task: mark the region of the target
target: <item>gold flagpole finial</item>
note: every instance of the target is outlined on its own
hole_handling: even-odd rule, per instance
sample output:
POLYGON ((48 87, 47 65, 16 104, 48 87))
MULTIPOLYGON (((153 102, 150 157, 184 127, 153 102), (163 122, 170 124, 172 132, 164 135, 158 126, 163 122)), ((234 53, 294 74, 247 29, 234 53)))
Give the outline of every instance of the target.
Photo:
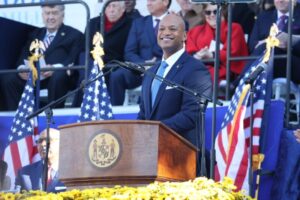
MULTIPOLYGON (((261 165, 263 161, 265 156, 263 155, 265 154, 256 154, 258 155, 253 155, 253 170, 259 170, 261 169, 261 165)), ((257 188, 255 192, 255 199, 258 199, 259 186, 260 182, 260 174, 258 173, 256 180, 256 184, 257 188)))
POLYGON ((271 49, 275 47, 275 46, 279 46, 279 40, 275 37, 278 35, 279 31, 279 30, 276 24, 273 24, 270 29, 269 35, 267 39, 266 40, 266 50, 263 60, 264 63, 267 63, 269 60, 271 53, 271 49))
POLYGON ((42 52, 46 51, 45 50, 45 47, 43 42, 38 40, 39 39, 34 39, 36 40, 32 41, 30 46, 29 49, 32 55, 30 56, 28 60, 29 60, 29 66, 32 71, 33 77, 33 83, 35 86, 35 81, 37 80, 38 76, 36 67, 34 66, 34 62, 37 62, 41 56, 43 56, 42 52))
POLYGON ((104 56, 104 51, 102 47, 103 42, 103 38, 101 34, 98 32, 97 31, 93 37, 93 43, 94 47, 92 51, 89 53, 91 53, 94 60, 98 65, 101 71, 104 66, 104 65, 102 58, 103 54, 104 56))

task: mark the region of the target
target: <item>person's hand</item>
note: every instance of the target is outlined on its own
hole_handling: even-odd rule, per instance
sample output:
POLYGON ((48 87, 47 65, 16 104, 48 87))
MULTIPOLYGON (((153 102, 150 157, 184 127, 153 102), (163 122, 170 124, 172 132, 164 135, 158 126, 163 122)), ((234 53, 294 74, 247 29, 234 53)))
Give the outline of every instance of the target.
POLYGON ((288 34, 284 32, 280 32, 276 37, 279 41, 279 46, 278 46, 279 48, 286 49, 287 47, 288 38, 288 34))
POLYGON ((203 48, 199 50, 199 51, 194 54, 194 58, 199 59, 197 60, 204 59, 213 58, 213 53, 209 51, 209 49, 207 46, 203 48))
MULTIPOLYGON (((29 73, 27 72, 22 72, 20 73, 19 74, 20 78, 27 81, 29 78, 29 73)), ((27 69, 29 68, 24 65, 20 65, 20 67, 19 65, 17 69, 27 69)))
POLYGON ((29 78, 29 73, 27 72, 21 72, 23 73, 19 73, 20 78, 27 81, 29 78))
MULTIPOLYGON (((52 76, 52 75, 54 71, 42 71, 41 74, 44 78, 48 78, 48 77, 52 76)), ((46 67, 49 68, 55 68, 51 65, 47 64, 46 67)))
POLYGON ((294 131, 294 135, 295 135, 297 141, 300 143, 300 129, 298 129, 294 131))
POLYGON ((266 42, 265 38, 264 40, 260 40, 256 45, 255 48, 256 48, 265 43, 266 43, 266 42))

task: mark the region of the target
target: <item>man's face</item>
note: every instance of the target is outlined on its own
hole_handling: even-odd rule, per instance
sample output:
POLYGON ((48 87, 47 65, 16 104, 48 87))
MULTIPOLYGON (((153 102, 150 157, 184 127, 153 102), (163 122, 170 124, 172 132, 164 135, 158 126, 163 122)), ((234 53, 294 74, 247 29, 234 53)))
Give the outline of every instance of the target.
POLYGON ((126 12, 130 12, 134 9, 136 2, 136 0, 125 0, 125 4, 126 12))
POLYGON ((147 0, 147 7, 150 14, 154 16, 159 16, 166 12, 167 10, 167 8, 169 0, 147 0))
POLYGON ((162 19, 159 25, 158 34, 157 38, 159 46, 163 49, 165 55, 166 54, 171 55, 179 50, 183 48, 183 45, 186 39, 186 34, 183 20, 178 16, 174 14, 169 14, 162 19))
POLYGON ((190 1, 188 0, 177 0, 177 2, 182 10, 187 12, 188 11, 192 9, 192 5, 190 1))
MULTIPOLYGON (((53 137, 50 132, 50 146, 48 154, 48 157, 50 161, 57 160, 59 155, 59 141, 58 139, 53 137)), ((46 156, 46 132, 42 132, 37 142, 37 145, 38 151, 42 159, 44 159, 46 156)))
POLYGON ((289 4, 289 0, 274 0, 274 3, 277 10, 283 13, 287 13, 288 12, 289 4))
POLYGON ((57 6, 51 7, 45 6, 43 7, 42 8, 42 15, 43 21, 45 25, 45 26, 49 32, 53 32, 57 31, 62 24, 64 19, 64 11, 61 6, 57 6))
POLYGON ((118 1, 114 2, 112 2, 107 6, 105 10, 105 14, 109 21, 111 22, 115 22, 119 20, 122 16, 125 11, 125 7, 124 2, 118 1))

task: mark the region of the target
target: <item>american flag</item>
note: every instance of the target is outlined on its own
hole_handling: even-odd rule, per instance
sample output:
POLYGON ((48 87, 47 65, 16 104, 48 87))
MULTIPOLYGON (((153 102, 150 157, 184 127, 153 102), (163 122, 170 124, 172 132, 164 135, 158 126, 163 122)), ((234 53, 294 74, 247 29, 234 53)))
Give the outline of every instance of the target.
MULTIPOLYGON (((249 97, 250 91, 250 85, 245 83, 245 81, 249 76, 258 66, 262 59, 259 59, 253 63, 246 73, 242 80, 241 79, 229 106, 225 115, 220 131, 217 136, 215 145, 216 153, 216 159, 217 163, 216 168, 216 180, 218 181, 224 178, 224 176, 230 177, 234 180, 234 184, 237 186, 237 190, 244 189, 249 192, 248 175, 250 167, 249 157, 250 159, 250 118, 251 114, 249 97)), ((254 92, 253 119, 253 154, 259 154, 259 143, 262 124, 263 113, 265 105, 267 74, 264 70, 253 83, 254 92)))
POLYGON ((94 79, 100 73, 102 76, 92 83, 85 88, 83 99, 83 101, 81 105, 81 110, 79 119, 81 122, 86 121, 102 120, 106 120, 113 119, 112 106, 110 102, 110 97, 107 91, 107 87, 104 78, 103 73, 99 68, 97 64, 94 64, 89 79, 90 80, 94 79))
POLYGON ((13 124, 11 128, 11 132, 8 137, 8 141, 9 143, 4 152, 4 159, 8 165, 8 169, 7 173, 11 180, 11 190, 14 186, 14 182, 18 169, 39 160, 40 159, 35 141, 38 136, 37 119, 26 120, 27 116, 33 113, 35 105, 35 99, 33 82, 32 78, 32 74, 31 72, 29 78, 26 84, 14 118, 13 120, 13 124))

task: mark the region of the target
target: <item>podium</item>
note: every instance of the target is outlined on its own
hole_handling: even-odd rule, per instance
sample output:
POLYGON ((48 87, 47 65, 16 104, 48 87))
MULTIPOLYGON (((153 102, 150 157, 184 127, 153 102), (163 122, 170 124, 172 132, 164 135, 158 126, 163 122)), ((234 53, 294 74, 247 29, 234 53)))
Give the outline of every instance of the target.
POLYGON ((196 148, 189 142, 169 128, 160 122, 154 121, 132 120, 108 120, 106 121, 96 121, 70 124, 59 127, 61 132, 60 139, 59 174, 60 179, 69 189, 76 188, 85 188, 100 187, 112 185, 141 185, 148 184, 155 181, 184 181, 194 179, 196 175, 196 148))

